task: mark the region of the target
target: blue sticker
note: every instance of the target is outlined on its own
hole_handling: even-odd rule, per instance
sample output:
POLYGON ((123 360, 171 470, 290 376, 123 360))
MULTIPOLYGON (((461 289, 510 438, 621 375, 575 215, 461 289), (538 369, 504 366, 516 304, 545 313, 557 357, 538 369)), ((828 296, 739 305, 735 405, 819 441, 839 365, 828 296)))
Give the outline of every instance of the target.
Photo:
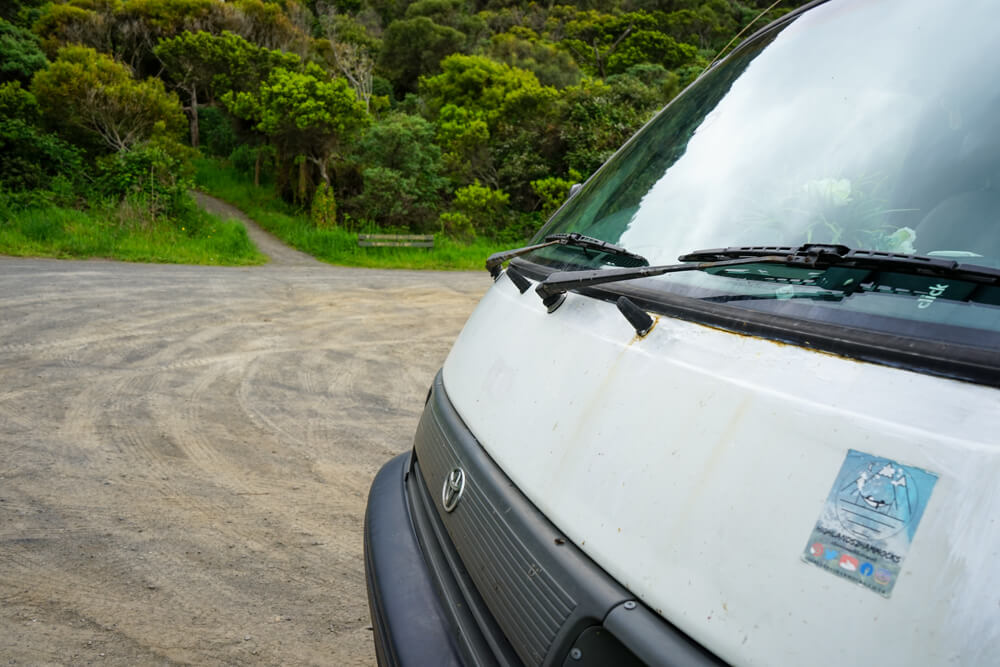
POLYGON ((856 582, 886 597, 890 596, 938 476, 927 471, 854 450, 849 450, 803 553, 803 559, 839 576, 856 582))

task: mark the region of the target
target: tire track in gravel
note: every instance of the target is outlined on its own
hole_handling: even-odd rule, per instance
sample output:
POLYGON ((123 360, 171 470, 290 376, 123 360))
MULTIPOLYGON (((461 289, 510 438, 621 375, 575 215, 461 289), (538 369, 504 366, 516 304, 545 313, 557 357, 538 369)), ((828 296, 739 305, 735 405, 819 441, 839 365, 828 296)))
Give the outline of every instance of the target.
POLYGON ((0 451, 0 656, 25 664, 305 664, 370 665, 374 662, 364 582, 362 524, 367 492, 374 473, 388 457, 409 448, 427 388, 463 322, 491 281, 486 274, 360 270, 309 262, 238 268, 163 266, 0 258, 0 451))

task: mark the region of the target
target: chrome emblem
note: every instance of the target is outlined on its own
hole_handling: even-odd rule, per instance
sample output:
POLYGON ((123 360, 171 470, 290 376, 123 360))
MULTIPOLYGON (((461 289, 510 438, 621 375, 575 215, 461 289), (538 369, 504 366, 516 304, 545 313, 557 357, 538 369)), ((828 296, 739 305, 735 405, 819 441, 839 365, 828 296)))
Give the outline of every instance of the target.
POLYGON ((453 468, 445 478, 442 490, 442 502, 444 510, 450 513, 457 505, 463 493, 465 484, 465 472, 460 468, 453 468))

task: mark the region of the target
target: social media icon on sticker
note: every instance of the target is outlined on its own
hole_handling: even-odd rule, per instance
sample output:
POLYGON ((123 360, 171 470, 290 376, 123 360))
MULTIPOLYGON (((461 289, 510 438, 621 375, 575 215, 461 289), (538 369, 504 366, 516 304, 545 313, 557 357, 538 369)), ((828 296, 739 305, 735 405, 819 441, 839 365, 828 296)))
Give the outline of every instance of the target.
POLYGON ((840 568, 853 572, 857 571, 859 563, 858 559, 848 554, 842 554, 839 563, 840 568))
POLYGON ((824 552, 824 547, 822 543, 817 542, 810 545, 810 554, 813 556, 818 558, 823 556, 824 552))
POLYGON ((828 549, 823 555, 824 560, 835 560, 839 557, 840 553, 837 551, 832 549, 828 549))
POLYGON ((863 576, 868 577, 872 575, 874 569, 871 563, 866 562, 860 565, 859 571, 863 576))
POLYGON ((881 585, 885 585, 889 584, 892 578, 892 573, 884 568, 876 568, 874 575, 874 580, 881 585))

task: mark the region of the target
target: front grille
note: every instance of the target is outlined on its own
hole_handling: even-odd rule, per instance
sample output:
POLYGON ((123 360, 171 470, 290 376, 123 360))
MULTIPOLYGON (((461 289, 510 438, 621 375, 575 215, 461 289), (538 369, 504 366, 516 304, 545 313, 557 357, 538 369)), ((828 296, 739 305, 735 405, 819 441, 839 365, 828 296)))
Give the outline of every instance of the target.
POLYGON ((445 437, 443 429, 432 409, 424 413, 417 431, 417 454, 422 475, 451 539, 478 591, 519 657, 528 665, 541 665, 559 632, 576 606, 576 601, 541 564, 542 558, 536 557, 504 517, 506 508, 497 507, 479 482, 472 463, 445 437), (452 513, 443 513, 440 492, 448 472, 457 467, 466 470, 466 485, 460 502, 452 513))

